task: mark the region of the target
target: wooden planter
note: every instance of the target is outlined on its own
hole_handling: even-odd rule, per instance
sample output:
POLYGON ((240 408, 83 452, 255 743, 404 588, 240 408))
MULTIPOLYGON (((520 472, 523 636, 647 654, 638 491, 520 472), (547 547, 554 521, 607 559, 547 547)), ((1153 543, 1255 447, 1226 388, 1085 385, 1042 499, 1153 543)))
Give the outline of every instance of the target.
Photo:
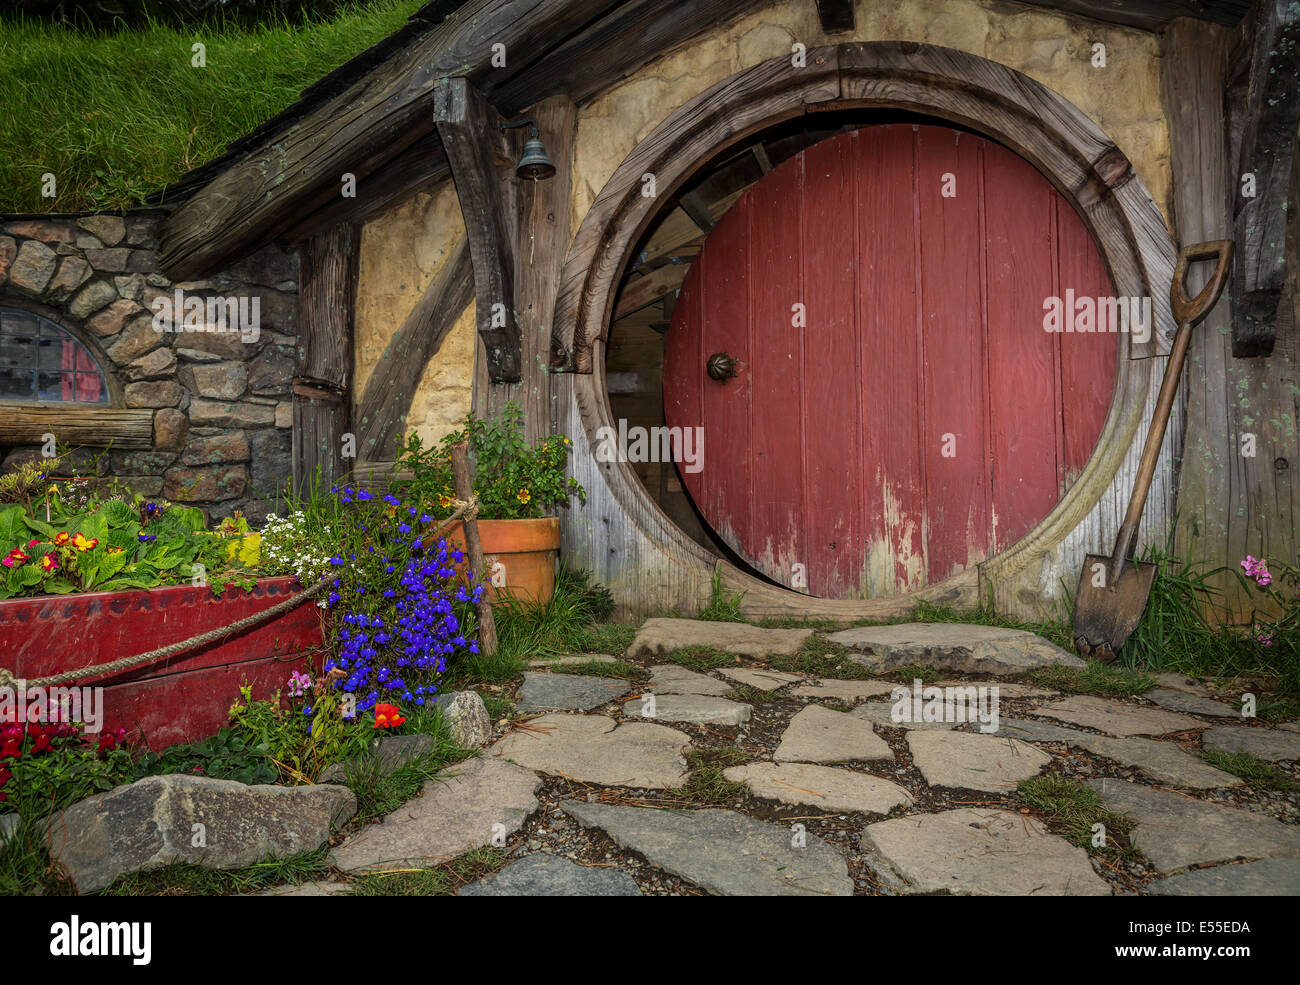
MULTIPOLYGON (((553 598, 556 565, 561 539, 560 520, 554 516, 537 519, 502 520, 478 520, 478 528, 490 580, 489 596, 495 601, 505 595, 525 601, 546 602, 553 598)), ((462 526, 458 524, 447 532, 448 540, 463 551, 465 546, 462 526)))
MULTIPOLYGON (((260 579, 250 592, 230 587, 218 600, 207 587, 174 586, 145 591, 119 591, 0 600, 0 664, 20 679, 34 679, 135 655, 221 627, 273 605, 301 589, 290 577, 260 579)), ((103 728, 123 727, 154 750, 211 736, 225 725, 241 684, 250 683, 255 699, 268 697, 284 685, 291 671, 311 662, 324 646, 320 610, 310 601, 238 635, 108 677, 78 679, 66 687, 103 687, 103 728)))

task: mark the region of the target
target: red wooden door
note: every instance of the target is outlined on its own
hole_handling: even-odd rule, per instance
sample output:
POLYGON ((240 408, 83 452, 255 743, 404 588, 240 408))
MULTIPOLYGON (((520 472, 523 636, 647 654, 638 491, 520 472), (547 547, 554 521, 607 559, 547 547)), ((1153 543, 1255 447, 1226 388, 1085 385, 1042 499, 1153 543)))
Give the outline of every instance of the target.
POLYGON ((1077 214, 1033 166, 998 144, 942 126, 889 125, 865 128, 824 141, 781 164, 744 194, 713 230, 683 284, 666 343, 663 391, 668 426, 703 428, 702 469, 681 472, 686 487, 712 529, 748 562, 776 581, 825 598, 867 598, 911 591, 953 575, 1014 543, 1050 512, 1091 455, 1111 401, 1117 352, 1115 334, 1060 334, 1044 331, 1044 301, 1050 297, 1109 297, 1114 291, 1094 242, 1077 214), (706 375, 706 361, 718 351, 738 359, 738 376, 722 384, 706 375))

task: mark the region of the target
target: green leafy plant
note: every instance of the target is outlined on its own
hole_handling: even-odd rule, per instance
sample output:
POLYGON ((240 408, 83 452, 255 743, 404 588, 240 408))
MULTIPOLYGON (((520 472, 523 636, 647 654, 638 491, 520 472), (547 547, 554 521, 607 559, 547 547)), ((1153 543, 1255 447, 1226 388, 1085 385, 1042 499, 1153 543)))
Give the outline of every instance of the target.
POLYGON ((237 729, 226 727, 213 736, 198 742, 174 745, 160 752, 146 751, 135 762, 135 777, 183 773, 236 781, 251 785, 276 783, 280 775, 270 758, 268 746, 256 743, 237 729))
POLYGON ((479 501, 479 517, 485 519, 521 519, 542 517, 551 508, 566 506, 574 495, 585 503, 585 491, 576 480, 565 476, 565 465, 572 444, 566 436, 552 435, 531 446, 525 440, 522 409, 512 401, 503 408, 500 418, 484 421, 467 416, 464 429, 448 434, 437 447, 426 448, 418 434, 398 438, 397 472, 408 471, 412 477, 408 482, 394 480, 393 489, 417 496, 436 517, 450 515, 456 497, 450 458, 450 445, 467 440, 474 467, 474 491, 479 501))
POLYGON ((229 710, 234 732, 253 748, 261 750, 278 769, 281 779, 291 783, 312 782, 326 766, 363 754, 373 735, 373 726, 363 722, 358 715, 350 721, 344 719, 344 695, 332 686, 343 676, 340 671, 319 678, 314 687, 310 714, 284 707, 279 690, 269 699, 252 701, 250 685, 240 686, 240 699, 229 710))

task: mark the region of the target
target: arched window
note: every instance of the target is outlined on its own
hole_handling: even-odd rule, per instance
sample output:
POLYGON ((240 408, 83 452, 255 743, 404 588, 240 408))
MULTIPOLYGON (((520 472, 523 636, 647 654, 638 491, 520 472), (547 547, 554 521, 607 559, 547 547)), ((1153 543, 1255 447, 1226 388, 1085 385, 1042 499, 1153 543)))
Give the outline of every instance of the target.
POLYGON ((48 318, 23 309, 0 307, 0 401, 16 401, 41 403, 107 404, 110 399, 105 375, 89 350, 69 332, 48 318))

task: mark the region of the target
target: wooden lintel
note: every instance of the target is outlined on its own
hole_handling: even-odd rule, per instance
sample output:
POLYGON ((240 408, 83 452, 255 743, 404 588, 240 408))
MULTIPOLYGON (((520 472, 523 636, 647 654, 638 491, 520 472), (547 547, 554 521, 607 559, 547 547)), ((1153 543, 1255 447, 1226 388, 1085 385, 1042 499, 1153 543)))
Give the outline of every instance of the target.
POLYGON ((149 449, 153 447, 153 411, 81 406, 56 406, 6 405, 0 412, 0 446, 41 444, 46 434, 53 434, 59 445, 121 449, 149 449))
POLYGON ((765 145, 762 141, 754 143, 750 149, 757 162, 762 174, 767 175, 772 169, 773 165, 765 145))
POLYGON ((1300 120, 1300 97, 1295 80, 1300 69, 1300 8, 1290 0, 1258 0, 1249 43, 1249 71, 1244 93, 1231 101, 1231 133, 1241 142, 1233 157, 1237 172, 1228 176, 1234 187, 1233 238, 1237 247, 1231 287, 1233 351, 1235 358, 1270 355, 1276 338, 1277 311, 1285 278, 1285 236, 1291 172, 1300 120))
POLYGON ((827 33, 847 32, 855 30, 854 0, 815 0, 819 19, 823 31, 827 33))
POLYGON ((521 377, 521 338, 514 308, 514 245, 517 228, 517 180, 512 169, 513 143, 501 128, 502 118, 478 89, 462 77, 439 80, 434 89, 434 117, 445 150, 465 223, 474 273, 477 329, 484 345, 489 376, 492 382, 518 382, 521 377), (508 170, 503 174, 498 164, 506 160, 508 170))
POLYGON ((462 238, 436 278, 393 337, 371 373, 356 413, 357 454, 366 460, 391 458, 396 452, 396 436, 404 427, 414 394, 429 362, 436 354, 473 296, 474 278, 467 240, 462 238))

